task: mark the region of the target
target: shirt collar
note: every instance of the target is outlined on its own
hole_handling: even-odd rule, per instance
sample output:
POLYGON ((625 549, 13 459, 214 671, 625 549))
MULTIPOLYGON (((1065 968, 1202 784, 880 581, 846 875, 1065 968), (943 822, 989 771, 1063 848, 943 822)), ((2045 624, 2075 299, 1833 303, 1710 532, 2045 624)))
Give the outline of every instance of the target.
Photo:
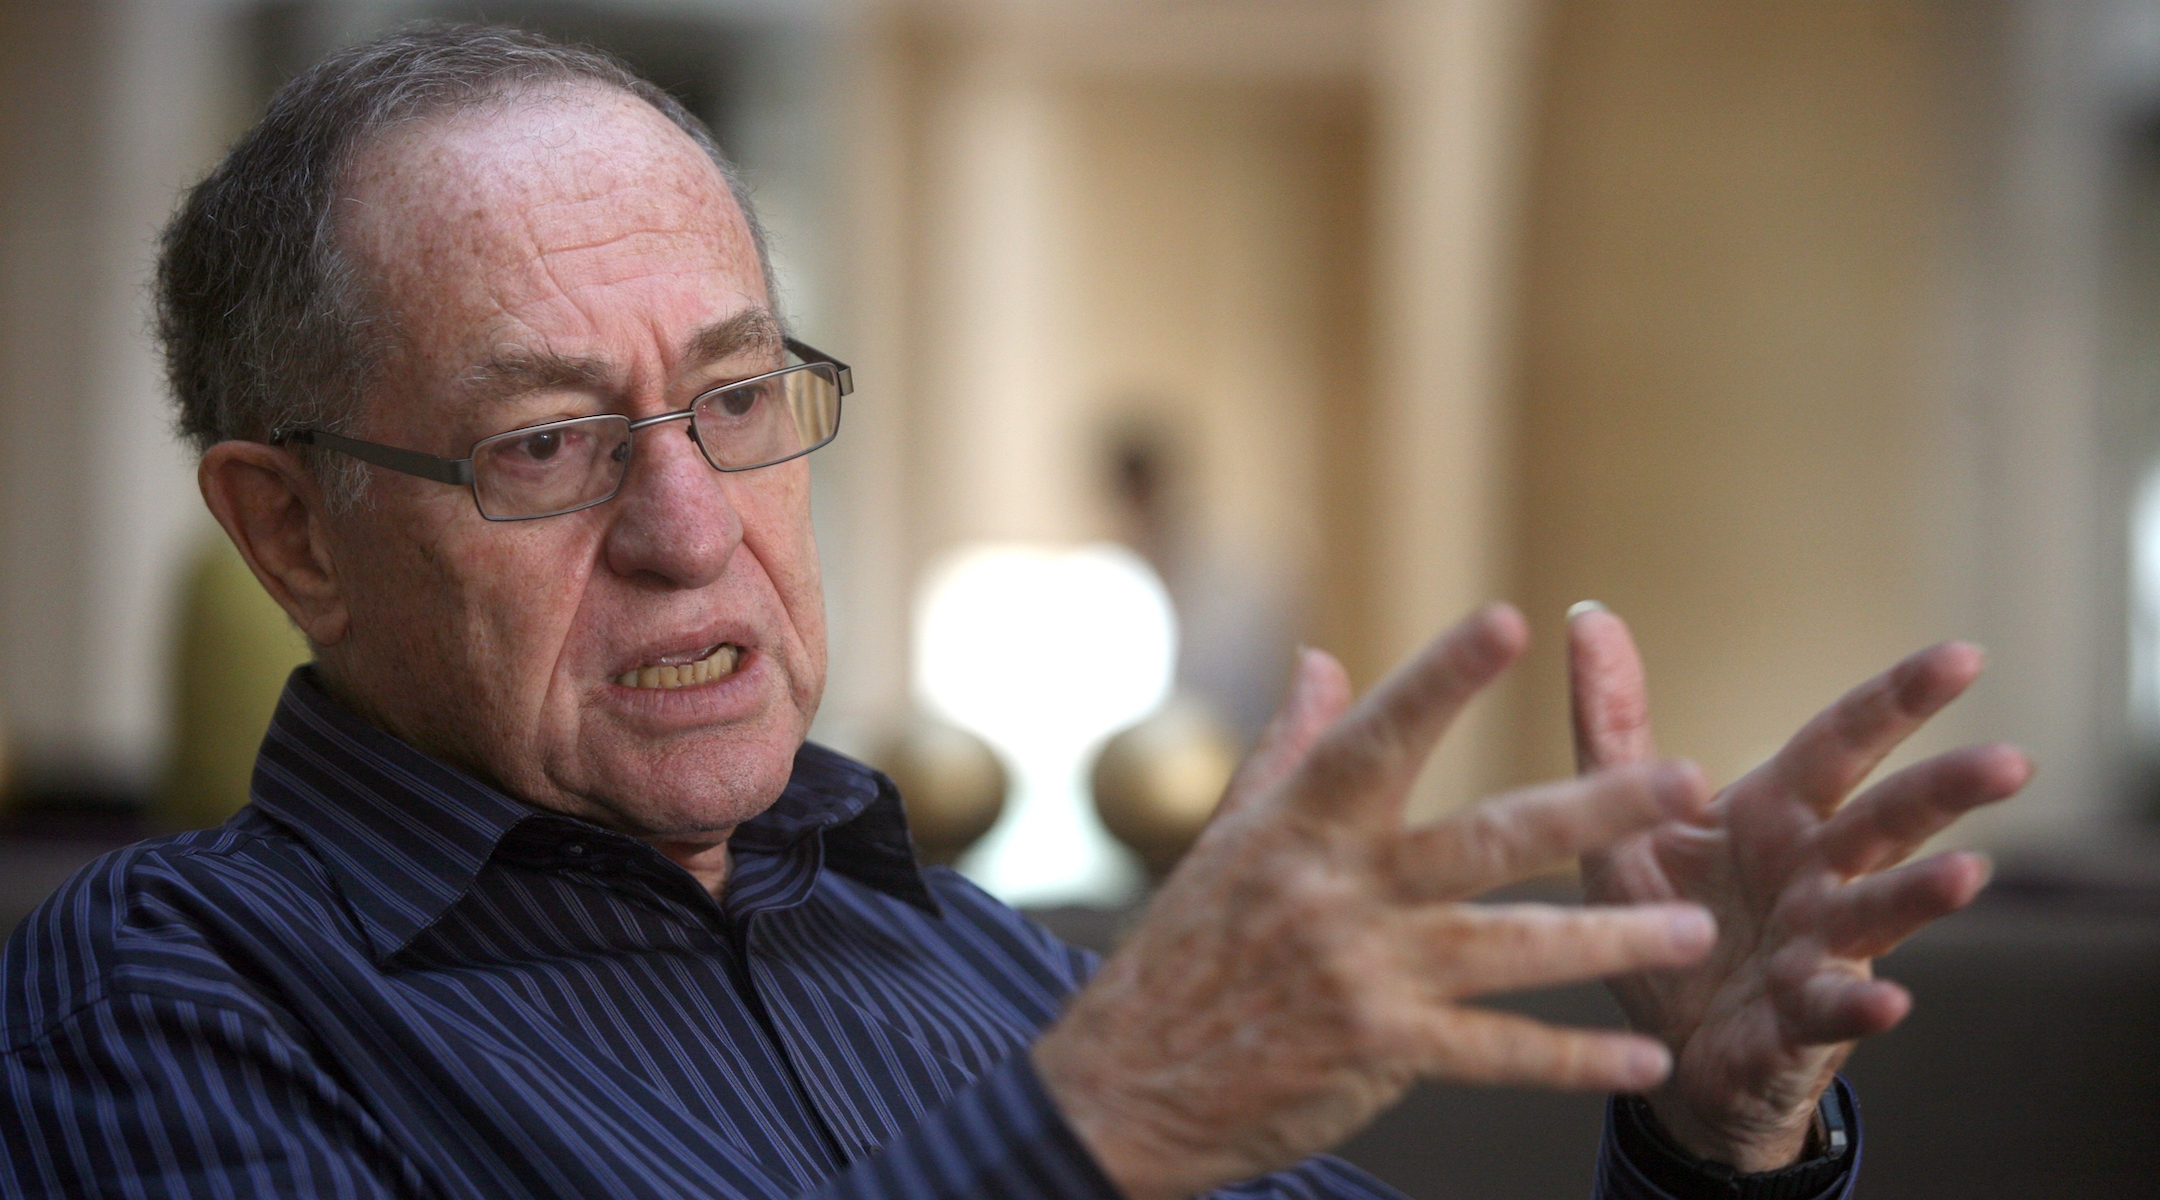
MULTIPOLYGON (((300 837, 323 863, 363 925, 378 961, 401 950, 467 892, 513 830, 526 842, 535 836, 631 843, 632 839, 578 819, 527 805, 375 728, 331 699, 307 665, 290 676, 257 759, 251 789, 252 806, 300 837)), ((935 913, 938 907, 917 869, 897 790, 885 775, 824 747, 806 742, 797 753, 789 785, 767 811, 738 827, 729 842, 738 855, 781 854, 809 836, 821 839, 823 866, 935 913)))

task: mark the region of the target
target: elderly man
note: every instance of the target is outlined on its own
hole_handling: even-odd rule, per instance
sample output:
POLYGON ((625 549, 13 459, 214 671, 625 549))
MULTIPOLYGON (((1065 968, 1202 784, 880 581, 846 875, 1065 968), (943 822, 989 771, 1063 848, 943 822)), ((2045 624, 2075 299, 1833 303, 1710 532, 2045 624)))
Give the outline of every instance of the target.
POLYGON ((503 30, 422 27, 332 57, 289 85, 174 219, 161 268, 162 333, 208 506, 316 652, 293 678, 262 749, 250 805, 223 827, 121 850, 86 869, 18 929, 0 962, 1 1193, 72 1196, 1126 1196, 1391 1194, 1324 1152, 1422 1078, 1616 1091, 1599 1182, 1608 1196, 1842 1196, 1858 1159, 1853 1098, 1833 1078, 1853 1039, 1896 1024, 1909 1002, 1868 960, 1978 891, 1985 864, 1962 853, 1897 865, 1965 809, 2015 792, 2030 768, 2007 747, 1962 750, 1846 797, 1892 747, 1975 678, 1977 653, 1955 643, 1921 653, 1837 703, 1769 763, 1711 799, 1692 768, 1653 759, 1637 660, 1619 619, 1595 610, 1571 622, 1583 777, 1503 797, 1442 823, 1405 827, 1401 799, 1450 717, 1520 652, 1524 623, 1505 607, 1473 615, 1358 704, 1331 658, 1305 654, 1284 707, 1196 848, 1119 952, 1098 967, 946 871, 916 867, 890 782, 805 740, 826 667, 804 456, 834 433, 848 368, 783 334, 751 212, 708 136, 677 104, 606 59, 503 30), (1610 976, 1634 1029, 1566 1030, 1462 1003, 1483 993, 1610 976), (1462 898, 1581 855, 1592 907, 1474 906, 1462 898))

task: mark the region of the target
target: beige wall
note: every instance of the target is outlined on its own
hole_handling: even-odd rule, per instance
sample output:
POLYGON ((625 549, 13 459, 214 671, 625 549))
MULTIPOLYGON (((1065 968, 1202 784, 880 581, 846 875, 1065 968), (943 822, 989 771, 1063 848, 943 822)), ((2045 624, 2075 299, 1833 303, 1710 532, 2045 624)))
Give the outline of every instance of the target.
POLYGON ((1567 604, 1597 597, 1630 616, 1645 647, 1664 745, 1727 778, 1773 750, 1800 720, 1857 680, 1920 645, 1956 635, 1988 646, 1991 670, 1971 694, 1891 762, 1983 737, 2022 743, 2043 767, 2024 797, 1965 823, 1956 838, 2006 847, 2089 847, 2133 833, 2124 797, 2123 518, 2118 448, 2106 444, 2099 357, 2101 218, 2113 196, 2112 139, 2139 102, 2098 67, 2111 53, 2098 6, 1922 0, 1749 5, 1690 0, 1586 0, 1552 8, 1521 308, 1515 588, 1543 635, 1515 704, 1515 774, 1545 776, 1567 765, 1559 635, 1567 604))
POLYGON ((1765 756, 1816 707, 1906 652, 1947 635, 1975 636, 1951 595, 1934 511, 1947 474, 1940 444, 1948 410, 1939 310, 1949 202, 1943 48, 1934 5, 1914 2, 1743 5, 1586 0, 1554 10, 1523 301, 1517 592, 1540 634, 1518 710, 1517 774, 1544 777, 1568 768, 1560 618, 1572 601, 1597 597, 1630 618, 1647 656, 1663 744, 1726 779, 1765 756))
MULTIPOLYGON (((1370 57, 1377 94, 1373 316, 1374 418, 1367 447, 1373 561, 1371 627, 1383 666, 1402 660, 1479 604, 1510 595, 1517 531, 1511 502, 1519 486, 1511 457, 1517 434, 1512 362, 1522 217, 1537 100, 1535 66, 1543 18, 1553 6, 1530 0, 1396 0, 1383 6, 1370 57)), ((1470 802, 1509 782, 1509 700, 1520 681, 1510 679, 1463 714, 1424 771, 1411 799, 1411 813, 1422 815, 1470 802)))

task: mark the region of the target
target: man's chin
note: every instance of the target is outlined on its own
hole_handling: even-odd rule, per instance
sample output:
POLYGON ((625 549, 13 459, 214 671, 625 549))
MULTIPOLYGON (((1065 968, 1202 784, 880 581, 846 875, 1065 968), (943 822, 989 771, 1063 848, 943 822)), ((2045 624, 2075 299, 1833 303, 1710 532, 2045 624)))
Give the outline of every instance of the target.
POLYGON ((603 755, 588 775, 596 784, 587 794, 612 820, 602 821, 640 838, 722 839, 731 829, 763 813, 778 799, 792 775, 794 757, 802 739, 787 730, 750 731, 733 729, 691 740, 671 739, 658 746, 627 748, 603 755))

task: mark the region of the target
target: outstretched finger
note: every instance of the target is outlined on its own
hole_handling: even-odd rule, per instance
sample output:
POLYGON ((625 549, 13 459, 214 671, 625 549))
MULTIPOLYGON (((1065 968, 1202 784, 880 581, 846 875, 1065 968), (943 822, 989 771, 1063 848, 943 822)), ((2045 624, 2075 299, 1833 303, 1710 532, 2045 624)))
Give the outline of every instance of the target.
POLYGON ((1799 1015, 1788 1027, 1788 1037, 1798 1045, 1833 1045, 1883 1033, 1896 1026, 1912 1010, 1911 994, 1898 984, 1886 980, 1841 978, 1826 975, 1803 985, 1803 998, 1797 1009, 1799 1015))
POLYGON ((1852 690, 1806 724, 1774 759, 1774 776, 1787 787, 1799 793, 1818 814, 1827 815, 1887 754, 1971 684, 1982 668, 1982 653, 1976 645, 1949 641, 1919 652, 1852 690))
POLYGON ((1820 940, 1832 954, 1863 960, 1885 954, 1925 925, 1970 903, 1985 885, 1990 867, 1983 857, 1969 852, 1951 852, 1847 883, 1825 897, 1820 940))
POLYGON ((1420 1075, 1478 1086, 1523 1086, 1575 1091, 1642 1092, 1659 1085, 1671 1071, 1671 1055, 1662 1043, 1640 1034, 1551 1026, 1523 1016, 1478 1008, 1450 1007, 1432 1015, 1418 1067, 1420 1075))
POLYGON ((1701 819, 1709 791, 1699 770, 1690 762, 1633 765, 1513 792, 1400 836, 1393 851, 1393 876, 1409 898, 1416 900, 1452 899, 1483 892, 1561 865, 1579 856, 1666 821, 1701 819))
POLYGON ((2007 745, 1970 747, 1938 756, 1893 774, 1839 809, 1822 826, 1816 839, 1826 865, 1848 879, 1904 861, 1929 838, 1978 806, 2008 798, 2032 778, 2032 762, 2021 752, 2007 745))
POLYGON ((1392 817, 1400 812, 1400 805, 1435 743, 1470 699, 1519 656, 1527 641, 1527 626, 1513 607, 1494 603, 1472 614, 1387 678, 1318 739, 1306 761, 1296 798, 1310 809, 1331 816, 1392 817))
POLYGON ((1319 649, 1307 648, 1300 650, 1288 694, 1254 748, 1234 774, 1218 810, 1218 816, 1235 812, 1291 774, 1329 725, 1339 719, 1352 702, 1352 690, 1344 667, 1331 655, 1319 649))
POLYGON ((1706 909, 1691 904, 1573 907, 1529 903, 1500 905, 1457 904, 1428 910, 1409 918, 1426 959, 1421 974, 1450 999, 1577 982, 1694 963, 1714 945, 1716 926, 1706 909))
POLYGON ((1872 978, 1861 963, 1827 956, 1819 948, 1796 943, 1773 962, 1771 996, 1780 1021, 1782 1038, 1793 1045, 1832 1045, 1878 1034, 1894 1027, 1911 1011, 1911 995, 1898 984, 1872 978))
POLYGON ((1648 760, 1655 755, 1642 662, 1626 622, 1595 601, 1583 601, 1569 611, 1568 640, 1572 724, 1578 769, 1585 772, 1648 760))

